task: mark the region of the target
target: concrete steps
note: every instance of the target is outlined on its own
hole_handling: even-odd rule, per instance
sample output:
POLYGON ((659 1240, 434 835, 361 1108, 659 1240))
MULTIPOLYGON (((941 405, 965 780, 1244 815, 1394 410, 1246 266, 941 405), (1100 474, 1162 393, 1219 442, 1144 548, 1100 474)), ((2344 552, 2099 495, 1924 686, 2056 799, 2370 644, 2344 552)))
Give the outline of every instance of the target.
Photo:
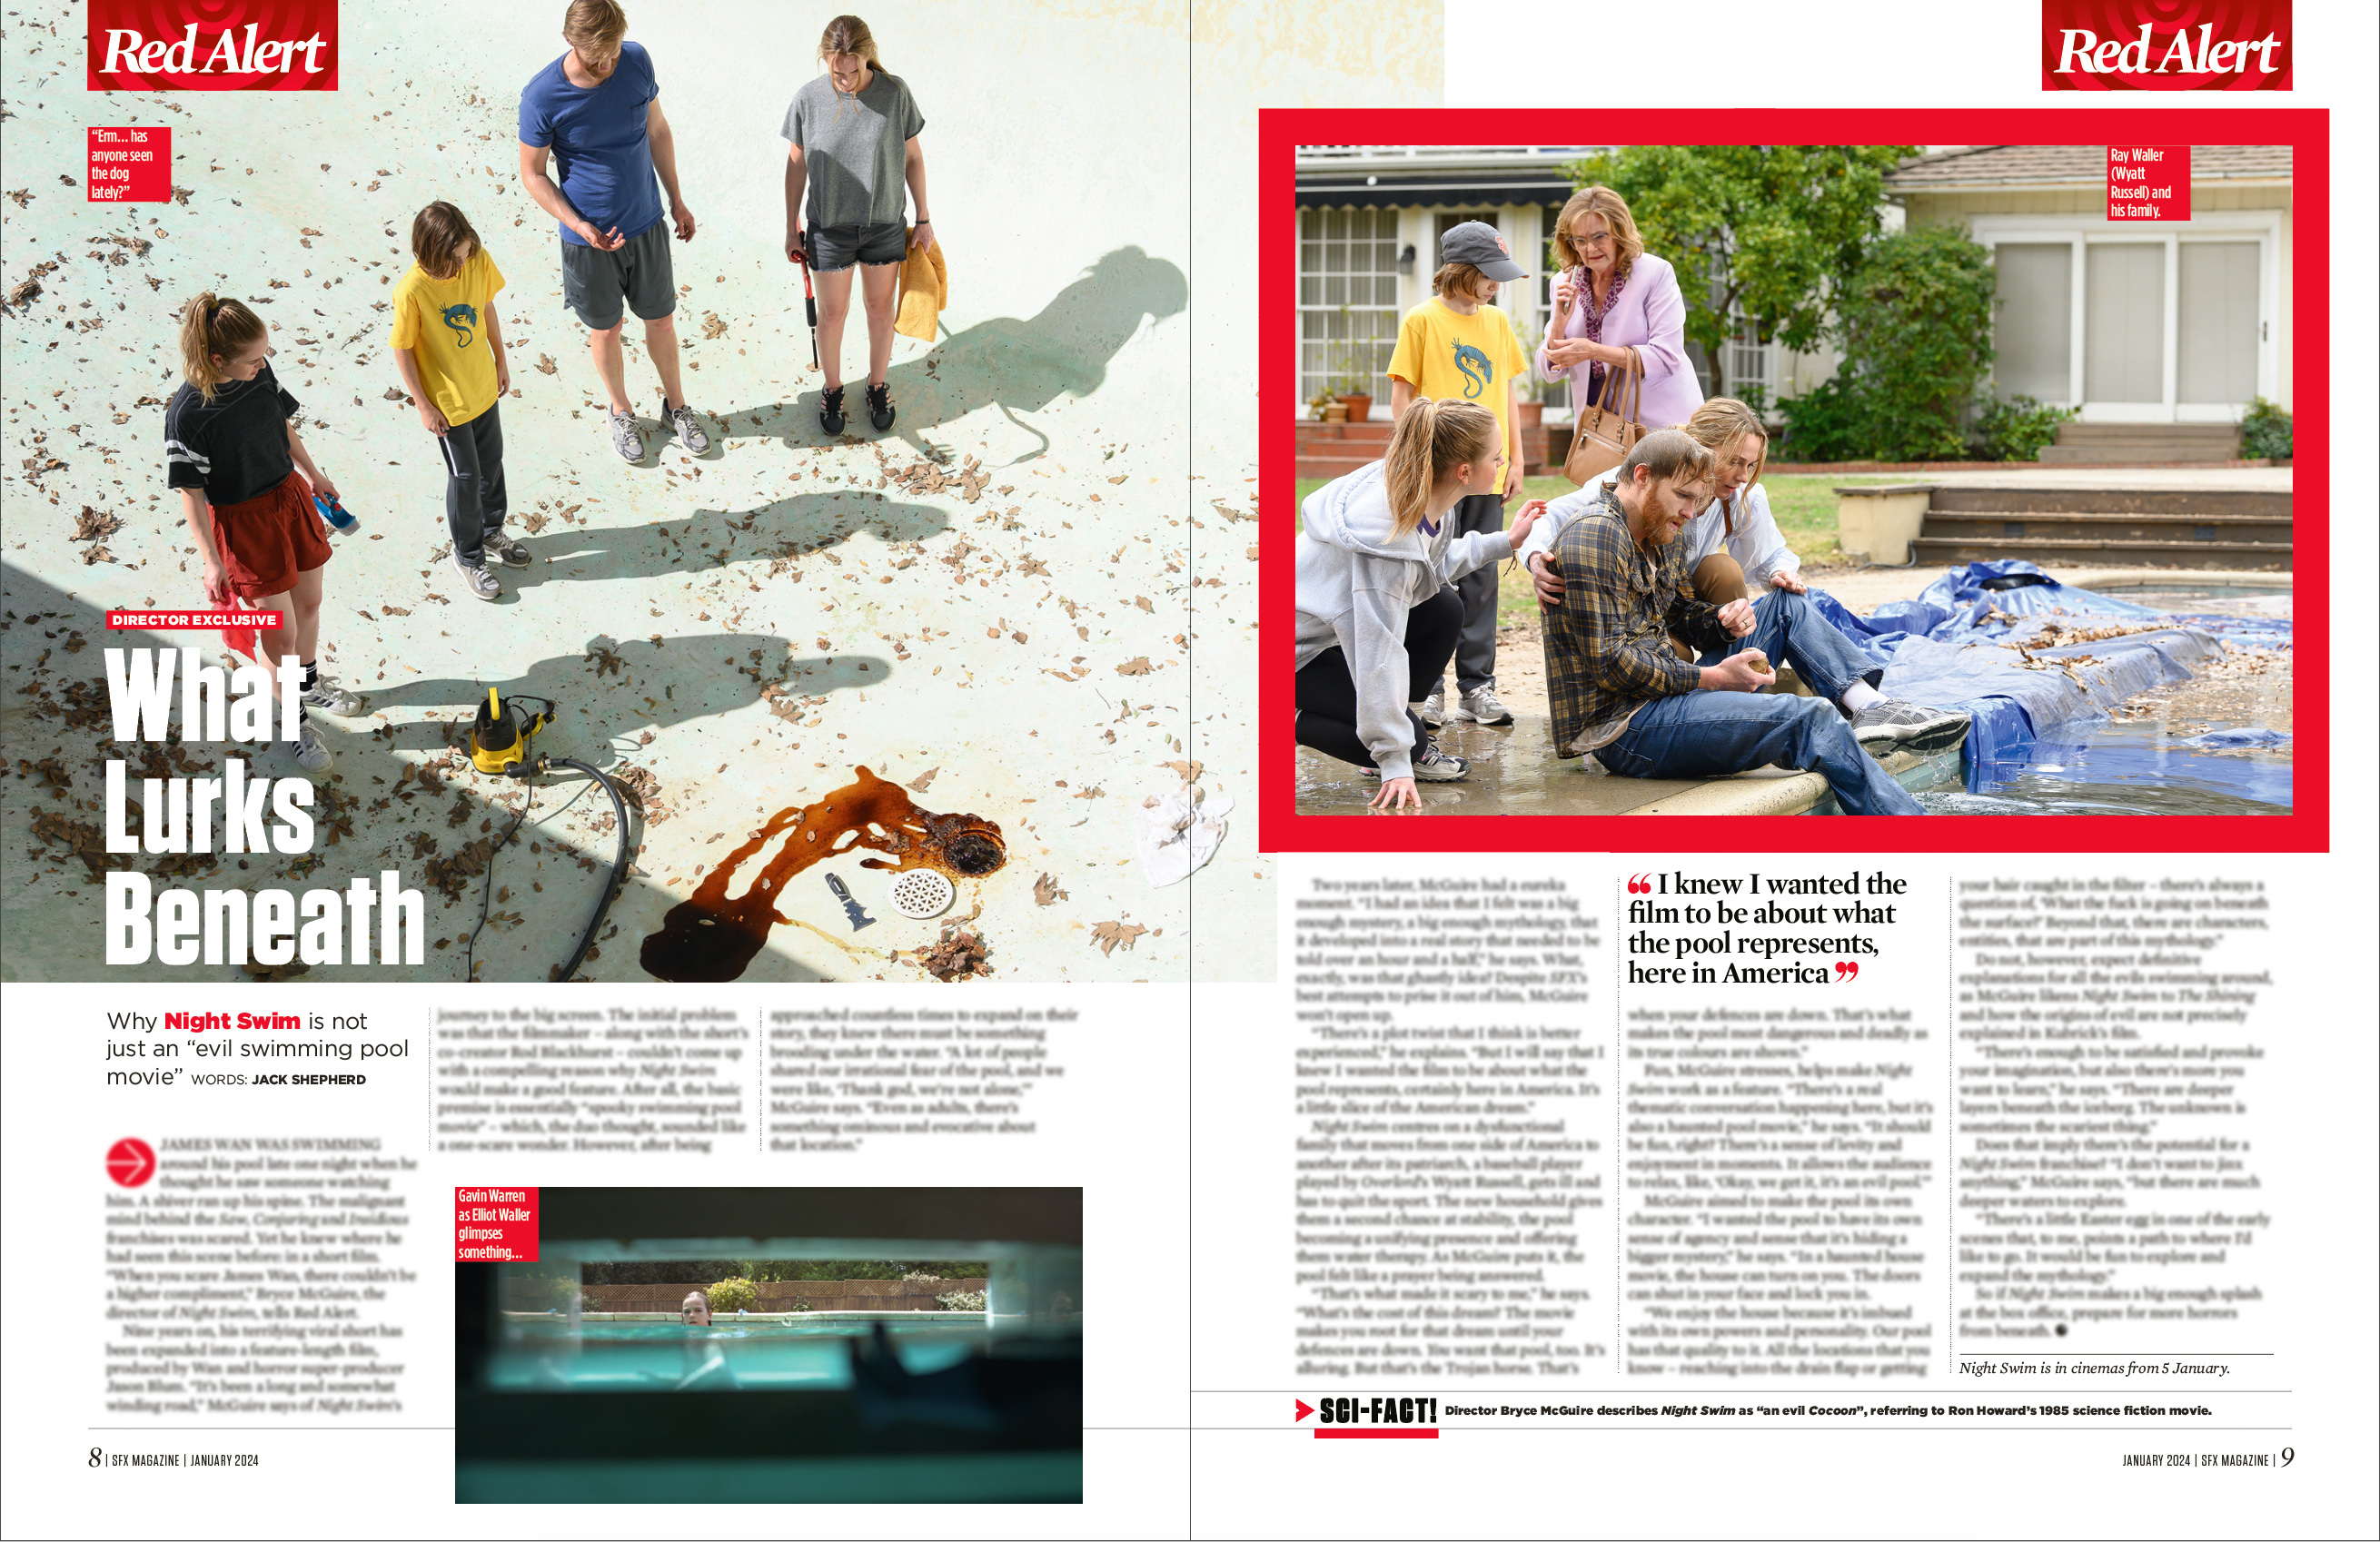
POLYGON ((1953 565, 1974 560, 2018 557, 2046 565, 2132 565, 2289 571, 2292 561, 2292 498, 2289 492, 2220 489, 2115 489, 2003 486, 1934 488, 1919 536, 1912 542, 1912 558, 1919 565, 1953 565))
POLYGON ((2073 465, 2211 464, 2238 459, 2240 452, 2240 430, 2232 424, 2067 423, 2059 425, 2058 440, 2039 452, 2039 463, 2073 465))

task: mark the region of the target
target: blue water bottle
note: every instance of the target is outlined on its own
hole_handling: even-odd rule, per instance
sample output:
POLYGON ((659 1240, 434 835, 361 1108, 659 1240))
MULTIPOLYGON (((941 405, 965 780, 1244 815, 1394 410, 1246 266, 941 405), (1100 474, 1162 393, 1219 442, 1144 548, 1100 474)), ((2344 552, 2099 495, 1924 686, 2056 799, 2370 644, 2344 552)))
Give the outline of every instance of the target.
POLYGON ((357 517, 346 511, 340 503, 334 499, 327 500, 318 493, 314 497, 314 503, 322 518, 335 530, 344 531, 353 528, 358 523, 357 517))

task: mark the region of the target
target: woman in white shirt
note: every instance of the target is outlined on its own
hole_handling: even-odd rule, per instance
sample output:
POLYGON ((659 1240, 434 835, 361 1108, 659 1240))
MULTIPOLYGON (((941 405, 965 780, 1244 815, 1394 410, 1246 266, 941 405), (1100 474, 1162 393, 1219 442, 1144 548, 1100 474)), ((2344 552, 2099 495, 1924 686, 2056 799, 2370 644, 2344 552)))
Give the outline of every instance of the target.
MULTIPOLYGON (((1690 520, 1678 538, 1687 550, 1688 569, 1696 596, 1711 604, 1723 604, 1773 589, 1797 593, 1807 592, 1799 576, 1800 561, 1779 531, 1759 482, 1767 443, 1767 430, 1750 406, 1732 398, 1713 398, 1704 402, 1680 428, 1713 452, 1717 471, 1711 502, 1690 520)), ((1542 602, 1559 603, 1564 587, 1545 560, 1561 528, 1594 502, 1599 481, 1551 503, 1521 552, 1542 602)))

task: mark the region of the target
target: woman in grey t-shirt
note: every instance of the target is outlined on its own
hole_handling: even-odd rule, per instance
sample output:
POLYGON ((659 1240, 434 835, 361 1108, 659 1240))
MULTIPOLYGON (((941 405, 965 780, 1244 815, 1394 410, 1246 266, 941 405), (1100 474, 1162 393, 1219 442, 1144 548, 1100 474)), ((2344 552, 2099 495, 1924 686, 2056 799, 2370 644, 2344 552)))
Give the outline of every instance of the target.
POLYGON ((841 16, 827 25, 818 53, 828 72, 799 88, 785 115, 782 135, 791 143, 785 176, 786 256, 808 264, 815 277, 819 354, 826 380, 819 415, 824 433, 836 436, 844 429, 841 346, 855 263, 860 268, 869 338, 867 397, 871 423, 879 431, 892 428, 895 416, 885 382, 894 333, 896 276, 907 249, 933 243, 919 135, 924 120, 905 81, 883 71, 870 30, 857 17, 841 16), (907 226, 905 186, 918 208, 915 229, 907 226))

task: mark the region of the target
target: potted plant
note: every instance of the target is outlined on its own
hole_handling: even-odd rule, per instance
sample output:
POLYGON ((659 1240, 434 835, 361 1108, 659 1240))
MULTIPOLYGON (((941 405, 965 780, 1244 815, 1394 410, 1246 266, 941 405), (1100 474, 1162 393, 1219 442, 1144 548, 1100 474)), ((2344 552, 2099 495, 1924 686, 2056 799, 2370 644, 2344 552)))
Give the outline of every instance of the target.
POLYGON ((1330 394, 1345 407, 1344 419, 1351 423, 1366 423, 1373 400, 1370 391, 1370 371, 1363 366, 1368 362, 1369 346, 1352 337, 1352 315, 1346 307, 1341 307, 1341 336, 1333 344, 1334 365, 1330 394))

